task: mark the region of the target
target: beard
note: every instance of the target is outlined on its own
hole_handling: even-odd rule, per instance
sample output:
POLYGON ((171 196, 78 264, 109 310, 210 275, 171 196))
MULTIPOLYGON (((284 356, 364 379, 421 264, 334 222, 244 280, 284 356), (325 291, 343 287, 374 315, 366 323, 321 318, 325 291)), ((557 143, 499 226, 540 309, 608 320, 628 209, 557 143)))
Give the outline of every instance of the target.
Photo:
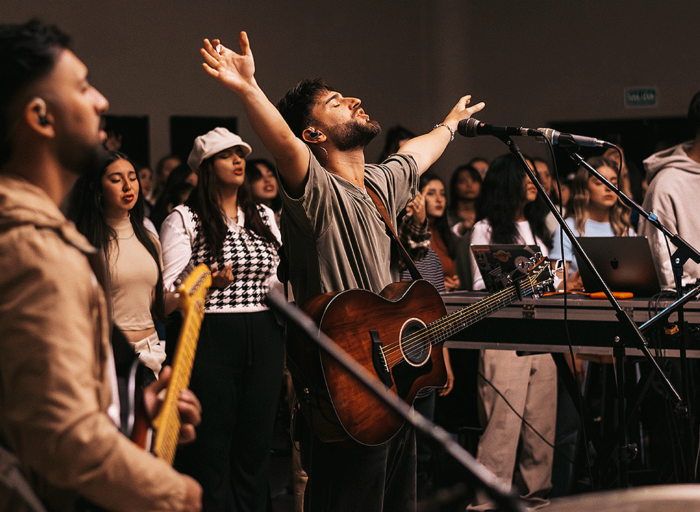
POLYGON ((328 131, 336 147, 340 151, 346 151, 365 148, 377 135, 381 134, 381 128, 378 122, 372 121, 362 122, 356 119, 353 119, 343 124, 334 127, 328 131))
POLYGON ((57 157, 60 164, 67 169, 79 176, 98 172, 103 166, 108 155, 107 151, 102 144, 98 142, 91 144, 72 136, 68 136, 57 144, 57 157))

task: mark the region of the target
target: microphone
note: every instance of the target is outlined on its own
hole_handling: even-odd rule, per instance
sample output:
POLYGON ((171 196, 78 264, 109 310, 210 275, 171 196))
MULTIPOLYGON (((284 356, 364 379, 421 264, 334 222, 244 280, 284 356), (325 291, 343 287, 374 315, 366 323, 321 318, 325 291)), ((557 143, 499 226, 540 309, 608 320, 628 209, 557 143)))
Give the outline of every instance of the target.
POLYGON ((458 131, 462 136, 473 137, 484 135, 503 136, 501 135, 528 136, 541 136, 544 135, 537 130, 519 127, 496 126, 483 123, 474 118, 462 119, 458 124, 458 131))
POLYGON ((606 141, 590 137, 571 134, 557 131, 550 128, 539 128, 540 135, 538 137, 538 141, 543 142, 547 140, 554 145, 575 145, 585 147, 599 147, 614 148, 615 145, 606 141))
POLYGON ((470 118, 459 121, 458 125, 458 131, 460 135, 468 137, 474 137, 482 135, 505 136, 521 136, 536 137, 539 142, 549 141, 553 145, 575 145, 585 147, 598 147, 615 148, 613 144, 596 138, 571 134, 557 131, 550 128, 544 128, 532 129, 520 127, 496 126, 483 123, 473 118, 470 118))

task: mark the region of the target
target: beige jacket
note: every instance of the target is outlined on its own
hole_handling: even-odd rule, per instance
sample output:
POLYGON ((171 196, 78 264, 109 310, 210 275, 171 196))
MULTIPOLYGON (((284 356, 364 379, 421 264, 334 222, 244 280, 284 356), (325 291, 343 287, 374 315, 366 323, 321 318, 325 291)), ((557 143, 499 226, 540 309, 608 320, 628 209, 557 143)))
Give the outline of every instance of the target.
MULTIPOLYGON (((175 511, 184 509, 185 485, 182 477, 164 462, 143 451, 121 434, 106 413, 111 401, 111 353, 107 307, 103 291, 89 265, 88 256, 95 250, 41 189, 19 178, 0 175, 0 438, 17 456, 39 495, 59 510, 71 505, 69 494, 58 490, 76 491, 91 501, 112 511, 175 511)), ((0 489, 0 511, 7 510, 9 499, 0 489)))

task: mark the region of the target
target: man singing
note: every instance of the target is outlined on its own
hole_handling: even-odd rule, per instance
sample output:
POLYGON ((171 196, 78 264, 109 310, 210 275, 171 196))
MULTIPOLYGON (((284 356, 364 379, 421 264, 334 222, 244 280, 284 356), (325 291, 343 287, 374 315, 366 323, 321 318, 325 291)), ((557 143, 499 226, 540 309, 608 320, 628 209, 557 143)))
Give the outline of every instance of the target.
MULTIPOLYGON (((381 131, 379 125, 366 114, 359 99, 344 96, 319 80, 302 82, 283 98, 276 109, 257 84, 254 76, 255 66, 247 34, 242 32, 239 39, 241 54, 222 46, 219 40, 205 40, 202 51, 204 70, 233 91, 244 105, 252 127, 276 160, 282 187, 283 209, 281 224, 284 247, 290 263, 290 279, 297 304, 303 304, 309 297, 326 292, 362 288, 378 293, 387 285, 398 280, 398 274, 391 260, 391 242, 382 218, 365 187, 375 190, 394 224, 397 215, 415 195, 419 176, 437 160, 453 137, 459 122, 485 107, 483 103, 467 108, 471 97, 463 97, 443 121, 426 134, 410 140, 379 166, 365 163, 364 147, 381 131)), ((336 443, 324 443, 314 436, 301 444, 309 479, 306 500, 311 511, 402 511, 415 509, 415 434, 412 428, 405 427, 388 442, 378 446, 365 446, 347 440, 336 443)))

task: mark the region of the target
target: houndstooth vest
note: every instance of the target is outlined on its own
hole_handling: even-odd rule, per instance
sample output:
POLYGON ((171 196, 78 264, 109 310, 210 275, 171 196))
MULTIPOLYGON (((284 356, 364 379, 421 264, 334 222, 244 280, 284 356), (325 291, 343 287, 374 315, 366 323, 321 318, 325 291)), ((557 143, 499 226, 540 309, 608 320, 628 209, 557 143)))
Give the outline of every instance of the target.
MULTIPOLYGON (((196 265, 202 263, 221 269, 231 263, 234 277, 233 283, 224 289, 210 289, 205 306, 205 312, 242 312, 248 310, 256 310, 267 309, 263 302, 264 297, 268 290, 267 285, 269 278, 275 274, 279 261, 276 246, 248 229, 240 226, 229 227, 221 253, 216 256, 206 242, 198 216, 195 212, 188 208, 194 222, 194 238, 190 263, 196 265)), ((262 207, 257 205, 258 211, 264 223, 268 225, 275 220, 270 219, 262 207)))

